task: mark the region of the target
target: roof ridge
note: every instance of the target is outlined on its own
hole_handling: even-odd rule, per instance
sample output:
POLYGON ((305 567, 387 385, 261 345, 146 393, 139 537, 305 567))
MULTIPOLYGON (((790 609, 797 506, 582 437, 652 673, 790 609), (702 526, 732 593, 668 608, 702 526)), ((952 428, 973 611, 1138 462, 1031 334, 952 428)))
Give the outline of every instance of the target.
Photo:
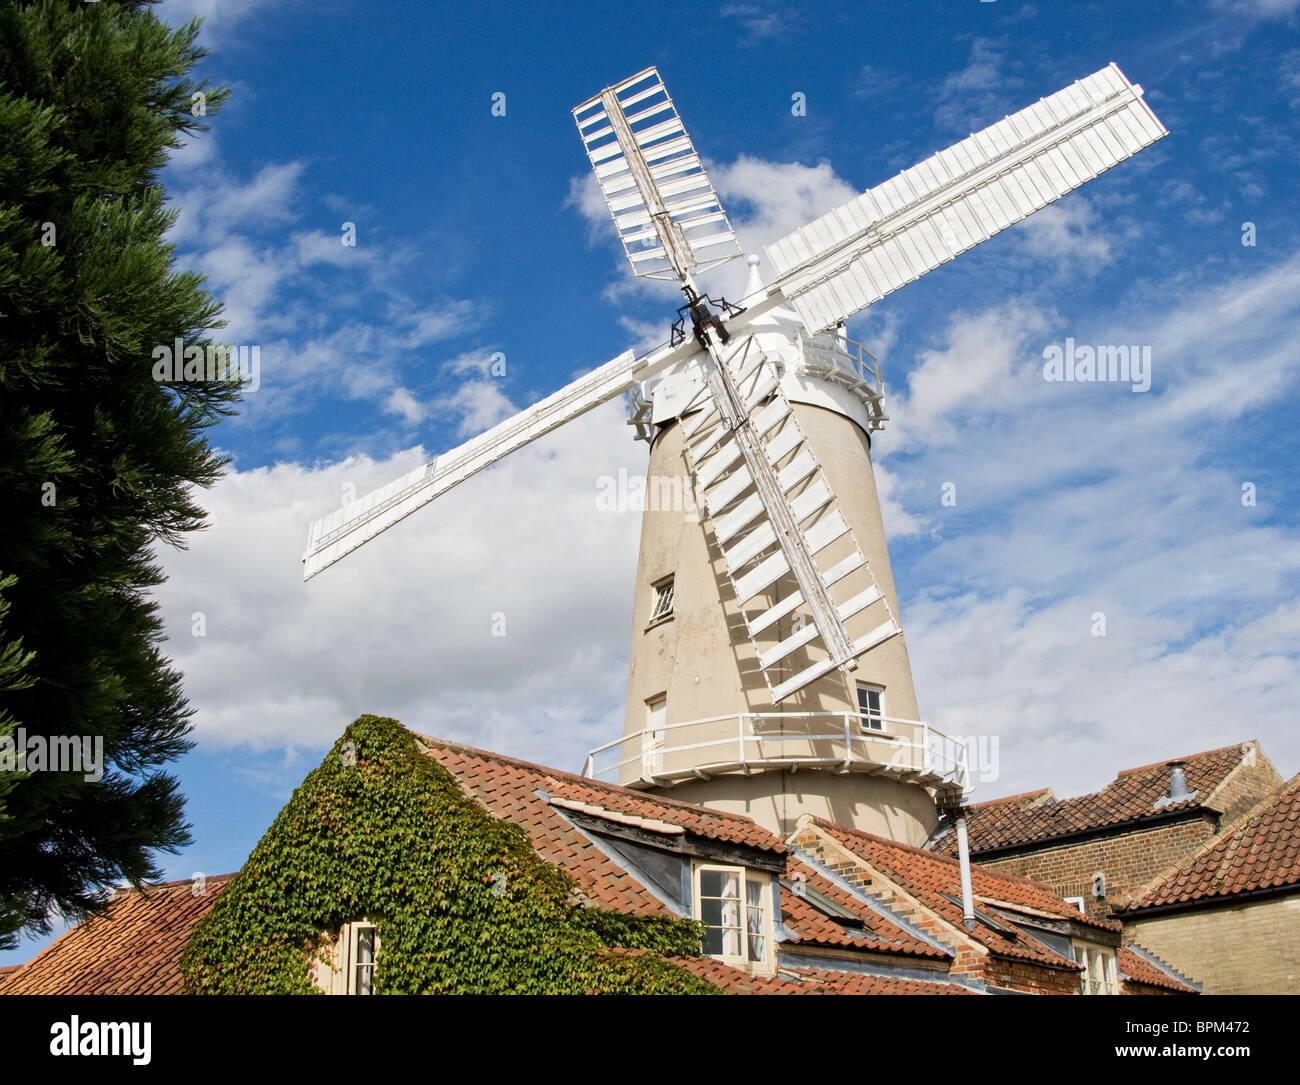
POLYGON ((1050 794, 1055 798, 1051 785, 999 798, 986 800, 980 802, 967 805, 966 809, 971 810, 986 808, 1015 800, 1041 795, 1045 793, 1050 794))
POLYGON ((1121 770, 1116 773, 1116 781, 1125 776, 1152 769, 1166 766, 1173 762, 1185 762, 1227 752, 1233 749, 1243 752, 1241 747, 1252 744, 1258 746, 1258 739, 1251 739, 1213 749, 1191 754, 1169 757, 1149 764, 1121 770))
MULTIPOLYGON (((481 758, 509 764, 534 771, 545 777, 566 780, 584 787, 589 787, 690 811, 756 826, 757 822, 749 816, 729 811, 725 811, 679 799, 674 799, 599 780, 538 763, 417 732, 411 733, 428 744, 458 751, 481 758)), ((774 832, 773 837, 780 839, 774 832)))
MULTIPOLYGON (((936 860, 960 868, 959 858, 909 845, 860 830, 850 828, 813 816, 812 820, 826 827, 838 829, 847 834, 881 843, 923 857, 936 860)), ((1046 894, 1054 900, 1060 900, 1059 895, 1046 883, 1025 876, 972 861, 971 866, 972 873, 993 880, 1031 888, 1046 894)), ((1100 921, 1081 913, 1082 922, 1109 929, 1109 922, 1100 921)), ((1004 902, 1014 910, 1017 906, 1014 902, 1004 902)), ((1018 907, 1033 907, 1023 904, 1018 907)))
MULTIPOLYGON (((162 882, 144 883, 139 887, 132 885, 118 886, 114 887, 114 897, 127 893, 134 892, 141 888, 147 891, 175 888, 192 885, 195 881, 195 876, 162 882)), ((223 883, 235 877, 241 871, 237 871, 219 875, 203 875, 205 884, 223 883)))
POLYGON ((1142 888, 1140 897, 1132 898, 1123 910, 1140 910, 1147 899, 1154 896, 1183 869, 1189 869, 1201 859, 1221 846, 1226 847, 1233 838, 1239 836, 1249 823, 1263 815, 1267 808, 1274 805, 1300 786, 1300 772, 1263 798, 1225 829, 1210 838, 1196 851, 1158 872, 1142 888))

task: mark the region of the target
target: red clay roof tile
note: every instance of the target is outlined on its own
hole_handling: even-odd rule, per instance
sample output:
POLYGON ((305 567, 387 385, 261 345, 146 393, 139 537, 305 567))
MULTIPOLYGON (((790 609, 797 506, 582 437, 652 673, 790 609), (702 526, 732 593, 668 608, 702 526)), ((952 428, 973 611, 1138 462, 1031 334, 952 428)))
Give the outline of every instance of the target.
POLYGON ((235 874, 207 878, 205 893, 195 896, 190 879, 148 886, 142 891, 131 888, 118 890, 104 912, 72 928, 6 979, 0 990, 5 995, 96 994, 180 994, 183 987, 178 961, 193 929, 235 874))
MULTIPOLYGON (((977 804, 967 807, 967 834, 972 855, 1161 816, 1173 810, 1193 810, 1204 807, 1211 794, 1242 761, 1254 743, 1242 743, 1118 772, 1115 780, 1097 792, 1073 798, 1022 801, 1050 793, 1049 789, 977 804), (1169 794, 1170 762, 1181 761, 1185 766, 1189 797, 1177 803, 1167 803, 1157 808, 1156 802, 1169 794)), ((955 830, 950 826, 933 838, 931 851, 956 854, 955 830)))
POLYGON ((1192 901, 1224 897, 1263 889, 1293 886, 1300 888, 1300 774, 1240 819, 1235 825, 1185 861, 1148 893, 1129 903, 1126 912, 1192 901))
MULTIPOLYGON (((1013 919, 1004 924, 1017 930, 1012 938, 981 920, 977 913, 997 909, 1002 915, 989 917, 1002 924, 1006 912, 1020 910, 1029 919, 1036 910, 1056 919, 1068 919, 1078 924, 1113 931, 1121 929, 1118 921, 1090 919, 1055 895, 1049 887, 1022 877, 972 864, 971 872, 977 917, 973 938, 992 952, 1004 956, 1033 960, 1052 967, 1079 967, 1018 929, 1013 919)), ((889 879, 954 928, 963 928, 962 907, 953 899, 960 894, 959 864, 955 859, 815 818, 813 823, 880 874, 889 879)))

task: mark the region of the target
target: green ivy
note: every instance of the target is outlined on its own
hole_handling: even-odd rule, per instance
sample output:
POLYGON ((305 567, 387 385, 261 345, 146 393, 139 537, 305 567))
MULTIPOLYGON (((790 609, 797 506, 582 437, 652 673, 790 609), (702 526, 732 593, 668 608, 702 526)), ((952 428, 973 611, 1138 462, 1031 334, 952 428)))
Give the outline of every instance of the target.
POLYGON ((187 990, 193 993, 238 994, 314 993, 308 961, 344 923, 364 917, 377 924, 381 945, 374 976, 376 993, 718 993, 718 988, 660 956, 700 955, 700 925, 680 918, 631 916, 575 903, 575 883, 563 870, 540 859, 521 827, 494 817, 464 793, 453 776, 433 758, 419 751, 415 738, 396 721, 367 715, 355 720, 319 767, 309 774, 194 933, 180 963, 187 990), (492 886, 496 874, 504 874, 504 886, 492 886))

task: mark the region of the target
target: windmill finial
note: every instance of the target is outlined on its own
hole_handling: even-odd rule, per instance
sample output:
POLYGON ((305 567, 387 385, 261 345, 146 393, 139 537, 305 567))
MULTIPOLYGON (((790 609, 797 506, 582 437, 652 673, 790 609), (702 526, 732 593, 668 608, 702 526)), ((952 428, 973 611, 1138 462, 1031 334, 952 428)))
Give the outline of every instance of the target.
POLYGON ((746 256, 746 262, 750 269, 745 291, 747 297, 761 292, 764 288, 764 284, 758 270, 761 259, 760 254, 752 253, 746 256))

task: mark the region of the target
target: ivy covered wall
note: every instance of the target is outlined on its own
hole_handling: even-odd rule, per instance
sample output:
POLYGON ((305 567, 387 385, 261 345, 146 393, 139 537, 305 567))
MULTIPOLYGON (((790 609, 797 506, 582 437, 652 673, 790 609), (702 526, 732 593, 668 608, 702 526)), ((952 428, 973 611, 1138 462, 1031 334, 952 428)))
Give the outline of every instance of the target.
POLYGON ((313 993, 308 954, 328 952, 324 934, 334 935, 345 922, 365 917, 377 925, 381 942, 374 979, 376 993, 717 993, 717 987, 656 956, 619 954, 613 947, 667 955, 699 955, 699 927, 683 919, 635 917, 575 904, 572 878, 537 855, 522 828, 494 817, 464 793, 450 772, 418 750, 414 736, 394 720, 363 715, 349 727, 320 766, 310 773, 193 934, 180 966, 191 993, 248 994, 313 993))

